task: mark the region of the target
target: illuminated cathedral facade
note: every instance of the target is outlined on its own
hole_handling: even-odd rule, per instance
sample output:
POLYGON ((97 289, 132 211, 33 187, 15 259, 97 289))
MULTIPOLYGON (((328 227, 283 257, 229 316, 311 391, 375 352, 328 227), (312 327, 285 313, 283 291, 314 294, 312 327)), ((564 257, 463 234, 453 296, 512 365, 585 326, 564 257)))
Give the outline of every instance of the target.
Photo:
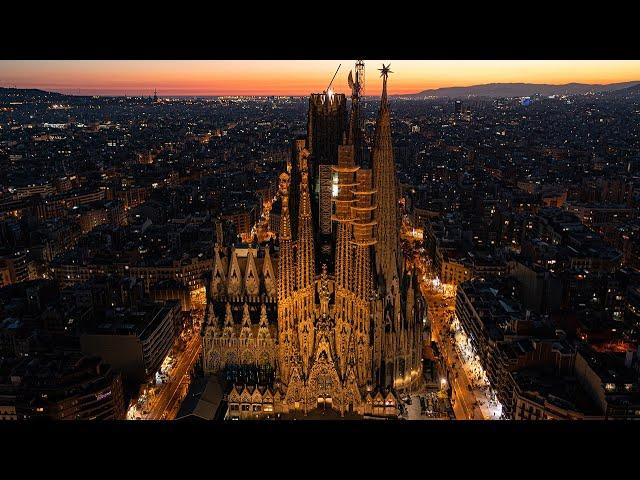
POLYGON ((328 408, 341 415, 397 417, 398 393, 417 387, 422 379, 422 336, 425 307, 416 276, 404 260, 399 241, 399 209, 387 91, 388 67, 382 67, 383 88, 370 157, 371 168, 364 168, 360 114, 362 70, 357 68, 355 79, 350 73, 351 109, 345 122, 340 116, 345 104, 345 96, 327 92, 311 96, 307 139, 295 142, 291 161, 279 179, 280 221, 276 244, 245 251, 218 249, 209 289, 210 303, 208 318, 202 329, 204 370, 215 375, 235 365, 268 366, 273 373, 268 382, 233 386, 228 393, 229 415, 238 418, 254 418, 265 414, 304 415, 328 408), (322 205, 330 191, 330 208, 322 205))

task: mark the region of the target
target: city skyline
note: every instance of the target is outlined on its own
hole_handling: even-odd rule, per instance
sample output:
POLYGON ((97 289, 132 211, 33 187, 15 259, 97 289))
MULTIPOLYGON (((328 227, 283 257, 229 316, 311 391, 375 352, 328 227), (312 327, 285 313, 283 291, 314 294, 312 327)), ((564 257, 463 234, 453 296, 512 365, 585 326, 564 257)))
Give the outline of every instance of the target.
MULTIPOLYGON (((56 92, 78 95, 151 95, 156 89, 161 96, 267 95, 305 95, 310 91, 320 92, 326 89, 337 67, 341 65, 332 86, 338 92, 347 92, 347 76, 353 62, 348 60, 209 60, 203 61, 181 60, 143 61, 121 60, 72 60, 31 60, 27 61, 0 61, 0 87, 36 88, 56 92)), ((542 83, 559 85, 569 83, 605 84, 640 80, 640 61, 602 60, 407 60, 385 60, 398 75, 388 94, 393 95, 416 93, 428 89, 477 85, 491 83, 542 83)), ((377 69, 384 60, 366 60, 369 81, 365 85, 365 95, 380 95, 380 82, 370 81, 378 77, 377 69)))
MULTIPOLYGON (((640 228, 639 80, 606 85, 500 84, 427 92, 438 85, 421 83, 412 101, 388 98, 413 84, 404 78, 452 80, 516 82, 524 71, 558 76, 568 68, 577 74, 609 75, 583 81, 610 82, 625 71, 637 79, 633 62, 604 64, 523 62, 467 63, 464 71, 459 63, 372 61, 363 62, 249 62, 141 63, 68 62, 65 70, 55 61, 37 67, 82 83, 106 78, 105 67, 119 87, 139 79, 156 79, 148 91, 130 91, 128 97, 56 95, 41 91, 0 88, 0 300, 0 420, 335 420, 630 420, 640 418, 640 228), (193 99, 176 95, 193 78, 208 88, 221 78, 231 86, 306 85, 308 95, 292 96, 264 90, 261 96, 193 99), (469 97, 492 95, 496 101, 476 101, 469 97), (173 96, 162 89, 174 84, 173 96)), ((29 81, 43 77, 32 64, 31 77, 18 67, 11 71, 29 81)))

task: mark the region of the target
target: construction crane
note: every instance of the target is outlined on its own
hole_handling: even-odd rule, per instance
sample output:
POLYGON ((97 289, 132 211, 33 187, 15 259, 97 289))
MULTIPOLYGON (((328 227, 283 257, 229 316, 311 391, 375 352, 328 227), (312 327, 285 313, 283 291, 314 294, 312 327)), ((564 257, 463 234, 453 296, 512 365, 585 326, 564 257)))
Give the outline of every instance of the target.
POLYGON ((337 67, 336 71, 333 76, 326 90, 328 92, 330 89, 333 82, 334 81, 337 74, 341 66, 341 64, 339 64, 338 69, 337 67))

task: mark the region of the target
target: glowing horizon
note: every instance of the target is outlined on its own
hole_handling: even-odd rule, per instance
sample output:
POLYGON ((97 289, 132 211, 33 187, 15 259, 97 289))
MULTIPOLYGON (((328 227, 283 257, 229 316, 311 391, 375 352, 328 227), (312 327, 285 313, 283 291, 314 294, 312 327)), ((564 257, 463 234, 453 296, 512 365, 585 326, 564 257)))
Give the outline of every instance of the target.
MULTIPOLYGON (((355 60, 211 60, 203 61, 181 60, 99 60, 66 61, 61 60, 0 61, 0 87, 34 88, 69 94, 94 95, 151 95, 156 88, 159 96, 288 95, 297 96, 322 91, 326 88, 338 65, 342 65, 331 87, 338 93, 347 93, 347 74, 354 66, 355 60)), ((490 83, 535 83, 558 84, 575 83, 605 84, 640 80, 640 61, 602 60, 402 60, 384 60, 385 64, 390 62, 393 73, 389 81, 389 94, 408 94, 434 88, 467 86, 490 83)), ((379 95, 381 87, 378 70, 383 60, 366 60, 366 95, 379 95)))

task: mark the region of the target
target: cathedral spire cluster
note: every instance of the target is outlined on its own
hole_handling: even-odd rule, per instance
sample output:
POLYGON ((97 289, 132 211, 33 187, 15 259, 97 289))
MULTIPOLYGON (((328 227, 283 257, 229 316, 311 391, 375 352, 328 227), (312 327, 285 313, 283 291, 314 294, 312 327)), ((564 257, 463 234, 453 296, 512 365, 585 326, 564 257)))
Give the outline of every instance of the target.
POLYGON ((420 382, 423 304, 420 294, 401 267, 403 263, 399 244, 398 199, 387 88, 389 65, 381 67, 382 94, 371 152, 371 170, 362 159, 365 142, 359 102, 363 89, 364 64, 358 61, 355 78, 349 74, 352 102, 348 122, 342 122, 344 94, 311 94, 307 142, 295 141, 289 172, 280 174, 279 193, 281 211, 277 243, 277 300, 275 325, 269 322, 266 312, 272 298, 260 293, 274 272, 268 247, 260 269, 253 253, 247 255, 244 270, 233 250, 228 271, 217 263, 214 272, 217 288, 210 291, 222 301, 221 292, 232 292, 234 304, 226 297, 226 311, 214 318, 215 326, 205 338, 213 338, 207 351, 214 369, 251 360, 258 367, 260 357, 268 361, 276 373, 275 383, 267 391, 273 402, 273 412, 291 413, 330 408, 344 414, 396 416, 397 412, 397 393, 420 382), (329 197, 326 188, 327 178, 330 182, 329 197), (219 326, 221 314, 224 320, 222 330, 219 326), (290 203, 295 204, 293 220, 290 203))

